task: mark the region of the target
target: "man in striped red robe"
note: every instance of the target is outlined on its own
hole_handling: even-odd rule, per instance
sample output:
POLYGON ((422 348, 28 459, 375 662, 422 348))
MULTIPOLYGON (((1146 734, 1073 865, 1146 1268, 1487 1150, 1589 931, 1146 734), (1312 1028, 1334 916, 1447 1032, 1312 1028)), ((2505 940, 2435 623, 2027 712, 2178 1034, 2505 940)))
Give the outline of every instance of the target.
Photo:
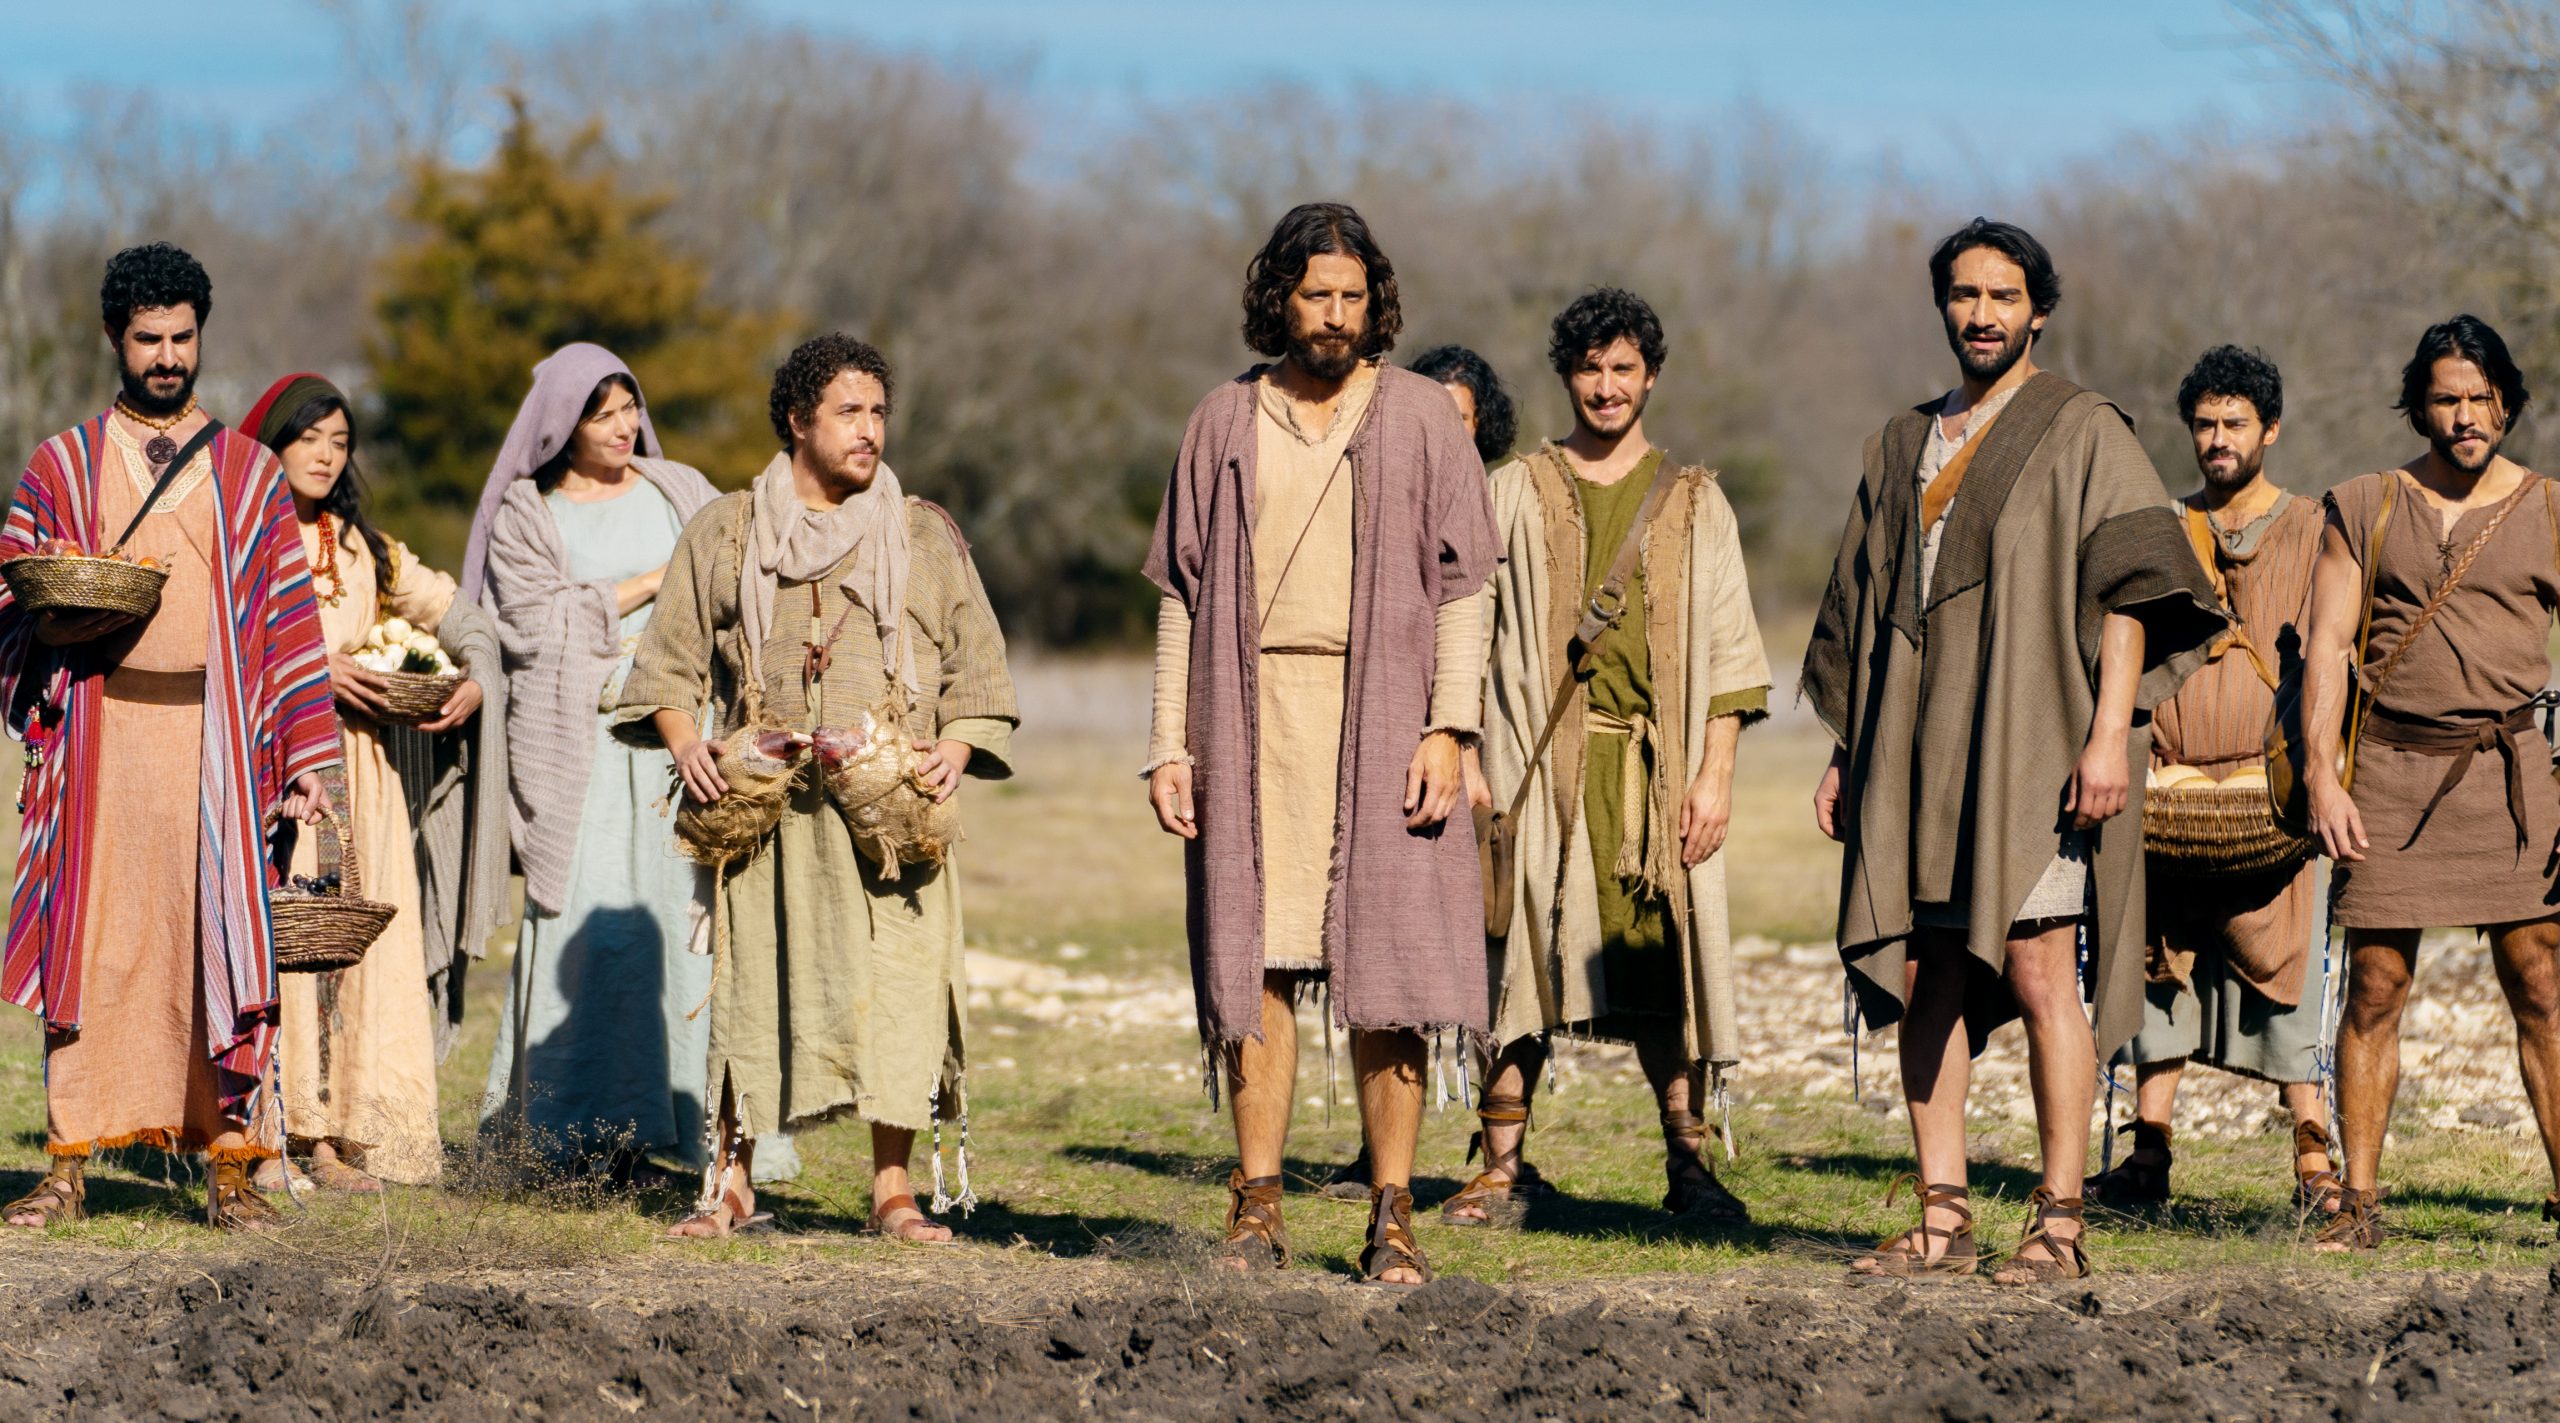
POLYGON ((248 1166, 275 1151, 273 1122, 259 1113, 272 1065, 279 1003, 267 894, 274 880, 265 832, 281 818, 317 819, 328 807, 317 773, 340 760, 329 678, 305 557, 277 458, 251 437, 222 428, 191 450, 210 422, 193 397, 211 283, 193 257, 164 243, 117 253, 101 290, 105 332, 117 351, 123 387, 112 408, 40 446, 20 478, 0 540, 0 561, 40 551, 119 552, 167 571, 152 614, 31 612, 0 588, 0 705, 26 752, 21 828, 0 994, 45 1018, 49 1172, 31 1193, 0 1210, 9 1225, 39 1227, 82 1218, 85 1162, 93 1150, 140 1144, 210 1156, 209 1223, 225 1229, 264 1229, 277 1214, 247 1183, 248 1166))

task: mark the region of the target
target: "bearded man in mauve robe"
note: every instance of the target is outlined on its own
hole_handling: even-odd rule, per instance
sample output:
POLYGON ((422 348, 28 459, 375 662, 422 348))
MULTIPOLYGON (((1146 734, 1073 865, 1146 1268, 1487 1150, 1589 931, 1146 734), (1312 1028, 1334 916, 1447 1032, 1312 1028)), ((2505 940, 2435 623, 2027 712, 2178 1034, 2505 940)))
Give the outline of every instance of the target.
POLYGON ((1447 823, 1463 796, 1462 748, 1479 730, 1483 657, 1475 596, 1500 557, 1482 463, 1452 401, 1434 380, 1382 362, 1402 324, 1394 268, 1357 212, 1340 204, 1304 204, 1285 215, 1246 272, 1244 336, 1252 348, 1275 359, 1213 389, 1190 417, 1145 568, 1161 591, 1149 797, 1162 828, 1186 841, 1189 937, 1202 1043, 1232 1096, 1240 1165, 1232 1176, 1223 1263, 1238 1270, 1285 1267, 1281 1161, 1295 1091, 1298 993, 1322 982, 1335 1020, 1350 1029, 1372 1185, 1370 1228, 1357 1268, 1368 1283, 1415 1287, 1431 1278, 1411 1225, 1410 1175, 1422 1103, 1426 1034, 1488 1027, 1481 883, 1472 835, 1447 823))
POLYGON ((21 475, 0 540, 0 561, 45 551, 149 557, 168 574, 153 613, 31 611, 0 587, 0 692, 9 731, 28 746, 22 825, 0 991, 44 1018, 48 1170, 32 1191, 0 1210, 8 1225, 36 1228, 83 1218, 86 1159, 96 1150, 137 1144, 209 1155, 208 1223, 235 1231, 271 1228, 281 1217, 248 1183, 250 1166, 277 1153, 277 1121, 265 1102, 280 1007, 267 895, 274 877, 265 831, 280 819, 318 819, 329 807, 317 773, 340 763, 340 743, 309 569, 279 459, 254 437, 219 427, 193 398, 212 290, 203 268, 185 252, 161 242, 117 253, 101 291, 105 333, 117 354, 123 387, 111 409, 44 443, 21 475))
MULTIPOLYGON (((2186 1066, 2192 1061, 2275 1084, 2292 1121, 2296 1205, 2334 1213, 2340 1197, 2316 1063, 2324 985, 2307 977, 2316 904, 2314 867, 2307 858, 2253 874, 2194 878, 2154 862, 2148 866, 2148 937, 2142 1026, 2124 1050, 2137 1075, 2131 1154, 2090 1186, 2103 1203, 2121 1210, 2169 1200, 2173 1109, 2186 1066)), ((2182 382, 2177 401, 2204 482, 2176 506, 2195 552, 2235 622, 2200 669, 2154 714, 2152 774, 2264 792, 2264 731, 2286 675, 2300 675, 2313 566, 2322 537, 2319 504, 2279 488, 2265 473, 2266 454, 2281 435, 2283 403, 2281 372, 2261 354, 2226 345, 2204 353, 2182 382)))
POLYGON ((1845 846, 1838 944, 1866 1022, 1900 1022, 1900 1062, 1923 1186, 1921 1223, 1852 1263, 1853 1279, 1972 1274, 1979 1262, 1966 1184, 1965 1111, 1971 1060, 1998 1025, 2023 1017, 2044 1167, 2025 1237, 1995 1283, 2026 1284, 2086 1275, 2081 1189, 2098 1060, 2128 1040, 2141 1020, 2144 928, 2142 785, 2150 747, 2144 714, 2176 690, 2227 623, 2125 415, 2110 402, 2034 365, 2031 351, 2059 303, 2060 283, 2047 249, 2019 227, 1977 219, 1935 248, 1929 274, 1961 380, 1947 395, 1897 416, 1865 445, 1864 471, 1805 663, 1803 691, 1838 743, 1814 799, 1818 826, 1845 846), (2084 926, 2089 950, 2085 985, 2077 949, 2084 926))

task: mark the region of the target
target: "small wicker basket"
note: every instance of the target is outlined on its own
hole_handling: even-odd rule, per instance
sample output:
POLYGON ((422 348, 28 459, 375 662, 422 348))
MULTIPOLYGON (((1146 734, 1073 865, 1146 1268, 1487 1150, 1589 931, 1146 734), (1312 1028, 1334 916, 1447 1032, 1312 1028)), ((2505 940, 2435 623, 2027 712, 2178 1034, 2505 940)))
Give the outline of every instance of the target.
POLYGON ((2311 841, 2288 834, 2276 824, 2267 789, 2262 785, 2226 786, 2151 787, 2145 791, 2144 841, 2152 869, 2192 877, 2231 877, 2261 875, 2294 868, 2311 855, 2311 841))
POLYGON ((396 906, 363 899, 359 861, 344 822, 333 810, 320 822, 330 833, 320 858, 324 871, 333 848, 341 884, 335 893, 312 894, 290 889, 275 889, 269 894, 276 965, 281 973, 323 973, 355 966, 397 913, 396 906))
POLYGON ((385 722, 415 725, 435 720, 464 678, 457 674, 435 674, 390 672, 378 674, 384 683, 385 722))
POLYGON ((115 612, 146 620, 156 612, 168 573, 119 559, 78 555, 23 555, 0 564, 0 574, 18 605, 37 613, 115 612))

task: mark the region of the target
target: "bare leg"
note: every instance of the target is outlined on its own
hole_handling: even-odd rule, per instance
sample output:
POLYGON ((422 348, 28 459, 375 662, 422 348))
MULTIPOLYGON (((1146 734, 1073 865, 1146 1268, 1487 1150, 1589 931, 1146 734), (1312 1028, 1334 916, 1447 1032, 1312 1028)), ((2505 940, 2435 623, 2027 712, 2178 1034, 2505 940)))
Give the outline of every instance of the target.
POLYGON ((2519 1059, 2523 1080, 2555 1179, 2555 1188, 2560 1188, 2560 963, 2555 963, 2555 953, 2560 951, 2560 921, 2544 920, 2501 926, 2492 931, 2493 956, 2498 978, 2517 1023, 2519 1059))
POLYGON ((913 1129, 874 1123, 871 1128, 874 1175, 872 1186, 872 1226, 882 1234, 910 1243, 939 1244, 953 1239, 949 1227, 931 1220, 911 1203, 883 1211, 883 1204, 904 1196, 913 1201, 909 1165, 916 1133, 913 1129))
POLYGON ((2337 1076, 2347 1186, 2361 1192, 2376 1188, 2380 1156, 2400 1073, 2400 1022, 2410 991, 2418 931, 2350 931, 2348 937, 2349 980, 2337 1041, 2337 1076))
POLYGON ((1240 1041, 1229 1053, 1228 1080, 1240 1164, 1247 1178, 1265 1178, 1280 1175, 1295 1089, 1298 1051, 1297 1024, 1287 981, 1279 976, 1266 976, 1262 1008, 1262 1039, 1240 1041))
MULTIPOLYGON (((2006 977, 2019 1006, 2028 1037, 2030 1082, 2037 1112, 2044 1187, 2057 1199, 2066 1200, 2082 1196, 2097 1072, 2094 1039, 2083 1006, 2078 974, 2076 924, 2062 923, 2006 945, 2006 977)), ((2076 1242, 2081 1236, 2080 1221, 2056 1217, 2046 1227, 2055 1241, 2076 1242)))
POLYGON ((711 1202, 709 1209, 697 1210, 668 1230, 674 1238, 724 1238, 754 1218, 756 1198, 752 1183, 752 1138, 742 1134, 731 1085, 724 1077, 716 1126, 717 1143, 714 1158, 707 1169, 707 1192, 711 1202))
MULTIPOLYGON (((1923 1185, 1966 1186, 1965 1113, 1971 1061, 1963 1018, 1966 976, 1972 971, 1961 936, 1925 929, 1915 936, 1905 1015, 1900 1027, 1898 1049, 1906 1103, 1911 1119, 1919 1172, 1923 1185)), ((1924 1209, 1923 1224, 1933 1231, 1954 1231, 1966 1218, 1948 1206, 1924 1209)), ((1933 1261, 1945 1254, 1944 1235, 1925 1235, 1920 1242, 1926 1260, 1933 1261)), ((1853 1270, 1874 1271, 1881 1262, 1871 1254, 1852 1263, 1853 1270)))
MULTIPOLYGON (((2187 1065, 2187 1059, 2179 1058, 2161 1062, 2141 1064, 2136 1067, 2136 1116, 2139 1121, 2163 1128, 2169 1127, 2173 1120, 2175 1100, 2187 1065)), ((2145 1153, 2138 1147, 2133 1156, 2140 1156, 2145 1153)))
MULTIPOLYGON (((1423 1084, 1427 1045, 1420 1033, 1402 1030, 1353 1030, 1351 1048, 1361 1107, 1364 1133, 1376 1188, 1409 1188, 1423 1102, 1423 1084)), ((1418 1272, 1396 1267, 1377 1277, 1388 1284, 1421 1284, 1418 1272)))
POLYGON ((2305 1126, 2316 1128, 2324 1139, 2326 1135, 2326 1106, 2319 1082, 2284 1083, 2280 1088, 2280 1100, 2295 1124, 2298 1147, 2294 1163, 2294 1172, 2299 1191, 2306 1189, 2315 1193, 2311 1204, 2324 1211, 2334 1212, 2339 1200, 2335 1190, 2309 1184, 2319 1173, 2329 1173, 2334 1183, 2339 1163, 2332 1159, 2332 1152, 2303 1139, 2302 1130, 2305 1126))
MULTIPOLYGON (((1517 1039, 1486 1065, 1486 1077, 1480 1100, 1486 1103, 1519 1102, 1524 1111, 1533 1101, 1537 1083, 1548 1056, 1548 1044, 1540 1037, 1517 1039)), ((1527 1122, 1484 1119, 1481 1124, 1485 1169, 1515 1183, 1520 1179, 1527 1122)), ((1481 1201, 1445 1204, 1443 1210, 1451 1219, 1484 1221, 1490 1216, 1481 1201)))

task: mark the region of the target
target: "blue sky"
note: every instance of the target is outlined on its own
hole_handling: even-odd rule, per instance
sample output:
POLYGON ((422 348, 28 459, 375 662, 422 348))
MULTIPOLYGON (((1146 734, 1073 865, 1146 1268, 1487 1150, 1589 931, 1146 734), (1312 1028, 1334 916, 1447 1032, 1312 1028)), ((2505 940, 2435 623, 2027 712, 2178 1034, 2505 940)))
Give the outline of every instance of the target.
MULTIPOLYGON (((1618 0, 1614 3, 1374 0, 1339 7, 1123 0, 729 0, 730 10, 794 21, 896 50, 1027 75, 1034 94, 1100 116, 1134 100, 1191 100, 1273 78, 1338 90, 1364 85, 1445 93, 1565 117, 1606 112, 1674 130, 1697 127, 1747 101, 1779 113, 1853 169, 1894 161, 1911 180, 1944 184, 2031 182, 2060 163, 2101 154, 2130 139, 2213 123, 2242 142, 2286 132, 2318 96, 2274 67, 2223 0, 1831 0, 1692 0, 1618 0)), ((307 109, 335 82, 337 38, 313 0, 249 0, 143 7, 42 0, 0 0, 0 92, 39 136, 76 88, 113 93, 145 77, 214 121, 253 129, 307 109)), ((610 22, 634 7, 587 0, 440 0, 443 12, 498 42, 537 40, 561 29, 610 22)), ((388 14, 389 0, 354 0, 359 9, 388 14)))

